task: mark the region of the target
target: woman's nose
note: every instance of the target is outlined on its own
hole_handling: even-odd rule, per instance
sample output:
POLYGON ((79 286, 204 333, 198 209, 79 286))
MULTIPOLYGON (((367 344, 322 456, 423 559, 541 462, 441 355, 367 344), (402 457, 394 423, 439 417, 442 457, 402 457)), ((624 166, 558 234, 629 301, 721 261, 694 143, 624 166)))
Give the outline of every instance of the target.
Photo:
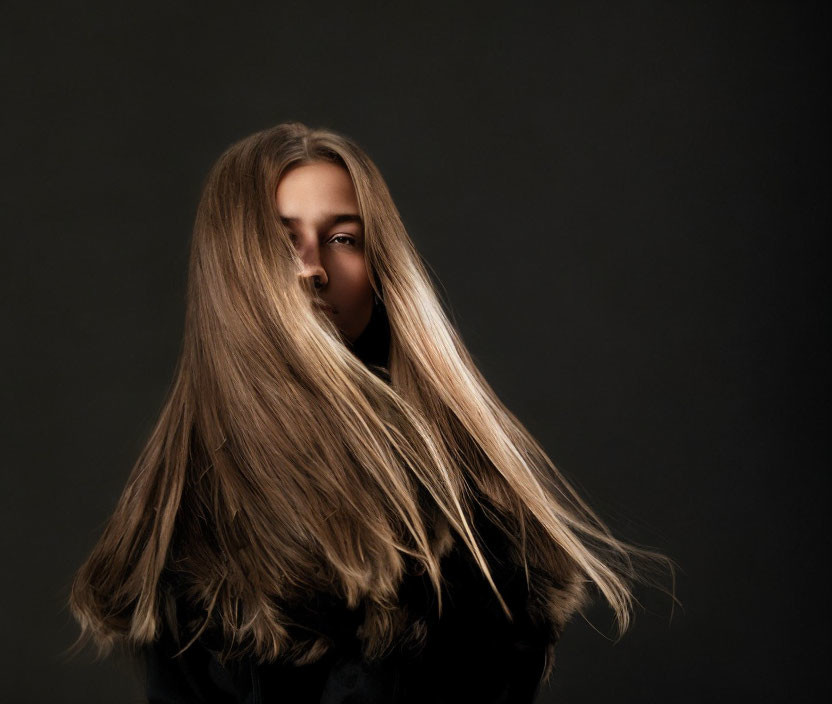
POLYGON ((328 278, 325 270, 321 263, 317 248, 309 248, 303 254, 303 265, 300 276, 305 279, 313 279, 314 288, 320 288, 326 285, 328 278))

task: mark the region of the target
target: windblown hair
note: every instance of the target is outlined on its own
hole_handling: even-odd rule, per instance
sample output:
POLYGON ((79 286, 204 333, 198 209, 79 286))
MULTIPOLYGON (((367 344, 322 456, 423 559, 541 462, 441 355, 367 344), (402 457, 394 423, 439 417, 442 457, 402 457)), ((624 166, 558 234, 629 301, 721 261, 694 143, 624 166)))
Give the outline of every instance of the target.
MULTIPOLYGON (((73 582, 69 605, 82 630, 76 646, 92 639, 103 657, 115 646, 140 647, 152 642, 173 612, 176 594, 168 575, 176 574, 200 617, 188 646, 209 626, 218 629, 228 647, 222 658, 248 654, 262 662, 285 657, 299 664, 317 660, 331 645, 323 636, 300 637, 291 630, 290 609, 316 593, 333 593, 351 608, 366 607, 359 633, 366 657, 381 657, 399 639, 420 636, 396 598, 409 565, 428 575, 441 606, 441 559, 457 538, 469 550, 508 617, 513 617, 495 583, 473 527, 473 509, 479 505, 511 540, 513 561, 523 567, 531 593, 530 611, 551 629, 554 644, 571 615, 587 606, 593 584, 615 612, 620 638, 630 623, 634 582, 644 579, 633 563, 673 562, 658 553, 617 540, 561 474, 539 444, 490 389, 447 316, 378 169, 356 143, 332 131, 287 122, 249 136, 228 148, 208 173, 198 205, 190 251, 183 341, 173 380, 158 419, 101 536, 73 582), (365 257, 373 288, 385 305, 391 333, 388 384, 372 372, 345 345, 333 322, 309 304, 310 289, 300 276, 301 262, 277 211, 275 194, 280 177, 294 166, 322 161, 343 165, 352 179, 365 229, 365 257)), ((553 644, 544 671, 548 679, 553 663, 553 644)))

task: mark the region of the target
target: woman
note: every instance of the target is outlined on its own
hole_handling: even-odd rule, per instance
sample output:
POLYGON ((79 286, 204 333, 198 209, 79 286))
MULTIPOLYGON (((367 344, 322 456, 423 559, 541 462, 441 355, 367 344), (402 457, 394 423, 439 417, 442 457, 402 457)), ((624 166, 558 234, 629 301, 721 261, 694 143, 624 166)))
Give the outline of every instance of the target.
POLYGON ((172 385, 160 416, 96 547, 74 580, 69 604, 82 629, 77 646, 92 638, 102 655, 119 645, 146 661, 149 701, 290 701, 295 702, 530 701, 552 671, 555 645, 569 617, 588 603, 590 585, 611 605, 623 635, 632 609, 633 557, 648 565, 668 558, 617 540, 563 478, 538 443, 493 393, 449 322, 377 167, 354 142, 331 131, 289 122, 252 135, 229 148, 209 172, 198 208, 190 253, 184 341, 172 385))

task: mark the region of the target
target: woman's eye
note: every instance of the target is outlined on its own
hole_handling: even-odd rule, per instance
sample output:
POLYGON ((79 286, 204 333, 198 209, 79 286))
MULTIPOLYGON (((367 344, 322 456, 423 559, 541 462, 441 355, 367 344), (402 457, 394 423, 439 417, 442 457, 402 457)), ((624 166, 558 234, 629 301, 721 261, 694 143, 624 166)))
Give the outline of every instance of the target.
POLYGON ((337 235, 332 238, 331 242, 332 241, 341 240, 347 240, 346 244, 355 244, 355 238, 351 236, 347 235, 337 235))

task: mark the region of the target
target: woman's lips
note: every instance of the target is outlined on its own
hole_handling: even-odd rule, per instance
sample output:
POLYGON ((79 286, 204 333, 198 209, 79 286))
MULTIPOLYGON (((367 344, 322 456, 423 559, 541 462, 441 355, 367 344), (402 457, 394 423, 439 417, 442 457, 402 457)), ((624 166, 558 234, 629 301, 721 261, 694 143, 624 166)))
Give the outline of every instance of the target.
POLYGON ((312 304, 314 304, 323 310, 329 313, 334 313, 335 309, 330 305, 320 300, 315 299, 312 304))

